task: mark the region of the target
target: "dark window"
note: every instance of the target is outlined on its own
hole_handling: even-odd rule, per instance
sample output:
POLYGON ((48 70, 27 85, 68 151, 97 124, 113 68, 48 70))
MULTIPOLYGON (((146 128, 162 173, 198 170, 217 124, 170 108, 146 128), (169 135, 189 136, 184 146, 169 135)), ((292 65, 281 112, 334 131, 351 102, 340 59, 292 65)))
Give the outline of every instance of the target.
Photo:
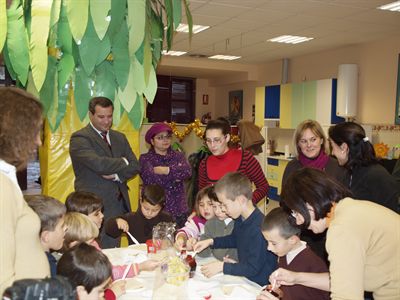
POLYGON ((150 122, 161 122, 166 121, 170 122, 173 121, 179 123, 191 123, 194 119, 195 111, 195 79, 191 78, 157 75, 158 87, 154 102, 147 107, 147 117, 150 122))

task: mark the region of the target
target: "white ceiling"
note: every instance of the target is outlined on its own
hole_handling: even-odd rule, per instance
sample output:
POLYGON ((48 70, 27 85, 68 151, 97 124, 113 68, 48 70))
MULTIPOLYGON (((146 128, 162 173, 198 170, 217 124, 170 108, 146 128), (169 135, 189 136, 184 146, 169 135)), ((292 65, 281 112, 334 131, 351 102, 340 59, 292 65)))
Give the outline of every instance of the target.
MULTIPOLYGON (((209 56, 216 54, 238 55, 243 57, 233 62, 244 64, 259 64, 286 58, 290 58, 329 49, 350 45, 368 42, 391 36, 400 35, 400 13, 380 10, 375 7, 395 1, 393 0, 189 0, 194 24, 209 25, 209 29, 193 36, 190 44, 186 33, 178 33, 174 38, 172 50, 186 51, 190 54, 199 54, 209 56), (312 41, 294 45, 268 42, 266 40, 281 35, 294 35, 314 37, 312 41)), ((158 73, 179 73, 165 67, 161 64, 158 73)))

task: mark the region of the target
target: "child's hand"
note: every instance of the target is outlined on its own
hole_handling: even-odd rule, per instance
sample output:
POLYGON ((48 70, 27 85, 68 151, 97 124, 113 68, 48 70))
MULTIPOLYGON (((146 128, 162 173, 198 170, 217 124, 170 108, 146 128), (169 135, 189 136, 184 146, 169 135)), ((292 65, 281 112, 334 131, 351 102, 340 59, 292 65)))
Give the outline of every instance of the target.
POLYGON ((117 280, 111 283, 109 288, 112 290, 116 297, 117 298, 126 293, 126 280, 117 280))
POLYGON ((193 212, 188 216, 187 221, 191 221, 192 220, 195 215, 196 217, 196 212, 193 212))
POLYGON ((129 230, 129 226, 128 224, 124 219, 120 218, 116 218, 116 221, 118 229, 123 230, 121 231, 128 232, 129 230))
POLYGON ((237 263, 237 261, 229 257, 229 255, 228 255, 223 258, 223 262, 232 263, 237 263))
POLYGON ((160 261, 149 259, 151 260, 147 260, 139 264, 139 271, 152 271, 160 265, 161 263, 160 261))
POLYGON ((269 292, 264 290, 256 297, 256 300, 278 300, 280 299, 276 297, 269 292))
POLYGON ((189 238, 187 241, 186 246, 186 250, 190 251, 193 250, 194 246, 197 242, 197 239, 193 238, 189 238))
POLYGON ((212 262, 201 267, 201 271, 203 275, 207 277, 211 277, 223 271, 223 262, 219 261, 215 261, 217 262, 212 262))
POLYGON ((213 244, 213 239, 206 239, 206 240, 195 242, 197 243, 193 246, 193 250, 197 252, 201 252, 202 251, 213 244))
POLYGON ((187 239, 185 234, 178 234, 176 237, 175 244, 175 248, 179 251, 181 251, 186 248, 186 245, 187 239))

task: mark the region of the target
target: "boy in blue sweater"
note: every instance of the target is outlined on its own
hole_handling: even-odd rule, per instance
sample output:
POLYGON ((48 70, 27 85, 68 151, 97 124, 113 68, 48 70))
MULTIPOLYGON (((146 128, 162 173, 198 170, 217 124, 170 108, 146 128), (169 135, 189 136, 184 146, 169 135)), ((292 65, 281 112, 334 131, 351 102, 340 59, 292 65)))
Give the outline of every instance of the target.
POLYGON ((231 218, 235 219, 234 228, 231 234, 226 236, 200 241, 195 244, 194 250, 199 252, 208 247, 217 248, 236 248, 238 253, 238 262, 228 258, 223 261, 216 261, 203 266, 201 270, 206 277, 210 277, 221 272, 225 274, 240 276, 244 276, 250 280, 262 285, 267 284, 269 276, 277 268, 277 257, 266 249, 266 242, 261 231, 261 226, 264 216, 252 203, 252 188, 251 183, 248 178, 239 172, 228 173, 217 182, 215 186, 215 191, 226 212, 231 218))

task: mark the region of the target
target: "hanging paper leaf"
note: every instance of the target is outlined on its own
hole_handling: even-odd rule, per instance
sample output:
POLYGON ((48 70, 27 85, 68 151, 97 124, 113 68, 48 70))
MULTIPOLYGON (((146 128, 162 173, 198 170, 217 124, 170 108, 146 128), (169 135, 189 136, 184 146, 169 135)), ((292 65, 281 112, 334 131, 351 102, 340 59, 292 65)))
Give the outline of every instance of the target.
POLYGON ((167 16, 167 37, 166 35, 167 43, 167 51, 169 51, 171 49, 173 37, 174 30, 173 23, 173 9, 172 0, 165 0, 165 8, 167 16))
POLYGON ((144 91, 144 95, 145 95, 147 101, 151 104, 153 103, 157 90, 157 79, 155 70, 152 67, 150 70, 149 80, 147 85, 144 91))
POLYGON ((142 94, 145 88, 144 71, 143 67, 135 57, 132 62, 131 68, 133 68, 132 73, 133 71, 133 88, 140 94, 142 94))
POLYGON ((86 30, 89 14, 88 15, 89 9, 89 0, 64 0, 66 4, 67 10, 68 19, 71 31, 75 41, 79 45, 86 30))
POLYGON ((106 97, 114 101, 116 89, 116 81, 114 71, 112 66, 109 61, 104 61, 95 68, 95 74, 94 81, 95 83, 93 88, 94 96, 101 96, 106 97))
POLYGON ((151 35, 152 53, 153 61, 152 61, 154 68, 156 68, 161 57, 162 48, 164 31, 162 21, 156 15, 153 10, 152 10, 150 14, 150 21, 151 35))
POLYGON ((181 2, 183 0, 173 0, 173 13, 174 31, 178 27, 181 22, 182 15, 182 11, 181 2))
POLYGON ((121 103, 121 104, 125 110, 125 111, 129 112, 132 108, 135 103, 136 99, 136 95, 137 93, 135 89, 134 88, 134 81, 133 77, 134 77, 133 71, 133 67, 131 64, 130 68, 127 84, 124 90, 118 89, 118 96, 121 103))
POLYGON ((144 111, 143 96, 141 95, 137 95, 137 100, 136 98, 135 104, 130 112, 128 112, 128 117, 132 124, 135 129, 139 130, 141 126, 143 119, 144 115, 144 111))
POLYGON ((189 26, 189 40, 191 43, 191 39, 193 34, 192 30, 193 26, 193 22, 191 13, 189 9, 189 4, 187 0, 182 0, 184 1, 186 17, 187 23, 189 26))
MULTIPOLYGON (((57 59, 52 56, 48 56, 48 66, 45 79, 45 83, 40 91, 40 100, 43 105, 44 110, 44 114, 48 117, 53 113, 54 107, 53 99, 56 97, 57 91, 57 82, 56 78, 57 74, 57 59)), ((32 72, 33 81, 34 79, 34 73, 32 72)), ((35 84, 36 88, 37 88, 36 82, 35 84)))
MULTIPOLYGON (((8 56, 13 69, 18 79, 24 87, 26 84, 29 68, 29 51, 28 40, 24 22, 22 6, 20 5, 18 1, 13 1, 8 10, 7 11, 7 21, 8 19, 7 28, 8 28, 7 35, 7 44, 8 56)), ((47 58, 46 63, 47 65, 47 58)))
POLYGON ((6 43, 3 49, 3 57, 5 65, 6 66, 9 73, 12 79, 15 80, 17 79, 17 75, 12 66, 9 56, 8 50, 7 43, 6 43))
POLYGON ((91 90, 93 82, 91 78, 85 72, 82 67, 78 66, 75 70, 74 99, 75 99, 77 114, 82 122, 88 111, 88 105, 91 98, 93 94, 92 90, 91 90))
POLYGON ((119 33, 118 32, 121 27, 122 22, 126 23, 125 19, 126 13, 126 9, 127 5, 126 0, 119 0, 117 1, 111 1, 111 21, 108 28, 108 35, 113 43, 114 36, 119 33))
POLYGON ((145 32, 146 4, 146 0, 127 0, 128 8, 128 20, 127 18, 129 33, 129 52, 131 56, 135 53, 142 43, 144 36, 145 32))
POLYGON ((0 0, 0 52, 1 52, 5 43, 5 41, 7 33, 7 23, 6 4, 6 0, 0 0))
POLYGON ((143 70, 144 76, 144 81, 145 85, 147 85, 149 80, 150 70, 151 69, 153 69, 152 60, 152 55, 150 41, 150 34, 147 32, 145 36, 144 43, 144 55, 143 66, 144 72, 143 70))
POLYGON ((90 0, 90 12, 96 32, 101 41, 104 37, 107 31, 108 27, 110 23, 111 17, 108 17, 109 13, 111 9, 111 0, 90 0))
POLYGON ((120 29, 115 36, 113 40, 112 48, 113 60, 113 65, 116 78, 118 84, 121 90, 125 89, 127 82, 129 73, 130 63, 128 45, 128 30, 126 22, 122 22, 120 29))
POLYGON ((51 0, 32 0, 31 7, 31 13, 32 19, 31 24, 30 47, 30 61, 33 79, 36 86, 39 91, 41 90, 43 84, 46 77, 47 65, 47 56, 48 52, 47 45, 47 40, 49 35, 49 31, 51 7, 51 0))
POLYGON ((135 55, 136 59, 141 63, 139 64, 143 64, 144 58, 144 47, 145 41, 144 39, 141 45, 135 53, 135 55))
POLYGON ((39 99, 40 97, 39 90, 38 92, 35 86, 33 81, 32 72, 29 72, 28 75, 27 83, 26 87, 26 91, 33 95, 34 96, 39 99))
POLYGON ((118 126, 120 122, 123 111, 123 109, 121 109, 121 104, 119 99, 118 94, 116 94, 113 103, 114 108, 113 115, 113 124, 114 126, 118 126))
POLYGON ((58 88, 58 107, 57 114, 53 130, 53 132, 57 130, 60 124, 66 113, 67 104, 68 100, 69 90, 70 89, 69 85, 65 85, 58 88))
POLYGON ((53 0, 53 2, 51 8, 50 26, 51 27, 55 25, 56 25, 59 20, 60 13, 61 7, 61 0, 53 0))
POLYGON ((58 84, 60 87, 64 85, 68 81, 69 81, 73 71, 75 67, 75 63, 73 58, 71 54, 69 54, 65 53, 60 60, 58 66, 58 73, 59 71, 58 78, 58 84))
POLYGON ((78 45, 80 58, 84 69, 89 77, 91 75, 98 60, 103 61, 106 57, 110 51, 111 46, 108 38, 104 38, 102 42, 98 37, 96 32, 91 18, 89 18, 87 28, 85 34, 82 39, 81 43, 78 45))

